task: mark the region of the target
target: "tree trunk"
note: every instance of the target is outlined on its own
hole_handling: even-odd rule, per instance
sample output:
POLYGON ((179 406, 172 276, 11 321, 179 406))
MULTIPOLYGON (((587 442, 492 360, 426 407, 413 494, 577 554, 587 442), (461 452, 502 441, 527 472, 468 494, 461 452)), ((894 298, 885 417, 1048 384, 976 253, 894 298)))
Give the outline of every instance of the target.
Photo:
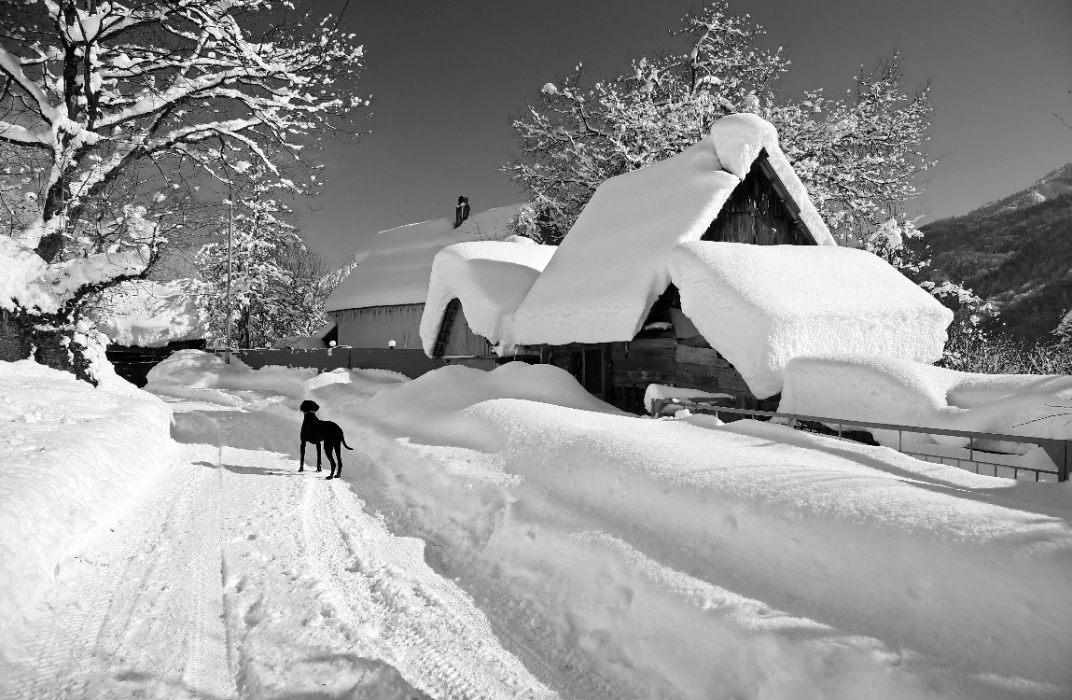
POLYGON ((32 342, 31 337, 32 327, 19 322, 18 317, 7 311, 0 308, 0 361, 7 361, 11 362, 29 358, 32 352, 32 342))
POLYGON ((98 382, 89 372, 91 364, 86 354, 86 348, 73 340, 73 331, 57 331, 37 330, 32 317, 0 310, 0 361, 16 361, 31 358, 40 364, 59 370, 72 373, 76 378, 97 386, 98 382))

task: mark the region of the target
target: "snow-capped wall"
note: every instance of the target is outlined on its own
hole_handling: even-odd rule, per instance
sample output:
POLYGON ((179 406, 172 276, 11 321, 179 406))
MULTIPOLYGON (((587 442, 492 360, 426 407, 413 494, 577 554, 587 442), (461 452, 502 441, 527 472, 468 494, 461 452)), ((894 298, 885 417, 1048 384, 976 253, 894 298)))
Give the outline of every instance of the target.
POLYGON ((697 241, 680 245, 669 254, 671 278, 680 291, 682 309, 705 338, 740 372, 752 392, 761 399, 781 392, 785 365, 793 357, 812 354, 843 353, 897 357, 931 363, 941 357, 952 313, 882 259, 866 251, 828 246, 762 246, 733 243, 697 241))
POLYGON ((334 290, 325 303, 325 311, 392 305, 423 303, 427 297, 430 273, 435 256, 440 250, 454 243, 503 239, 511 234, 507 225, 521 205, 510 205, 474 214, 455 230, 452 219, 439 219, 400 227, 379 232, 359 256, 360 261, 355 268, 334 290))
POLYGON ((773 167, 795 200, 808 227, 820 245, 836 245, 780 149, 774 127, 755 115, 734 115, 718 121, 710 135, 677 156, 603 182, 586 206, 555 255, 516 312, 515 338, 518 343, 614 342, 633 339, 653 303, 669 284, 668 255, 680 243, 699 240, 764 148, 773 167))
POLYGON ((511 316, 557 249, 552 246, 538 245, 527 239, 514 242, 486 241, 455 244, 440 251, 436 256, 432 267, 428 294, 421 322, 420 333, 425 354, 432 356, 447 305, 455 298, 460 300, 470 329, 495 344, 511 345, 511 316))
MULTIPOLYGON (((937 367, 907 359, 887 357, 823 355, 794 357, 786 366, 784 387, 779 412, 934 428, 1067 439, 1072 439, 1072 377, 1056 375, 993 375, 961 372, 937 367)), ((933 441, 952 446, 968 445, 967 438, 935 436, 933 441)), ((874 436, 880 443, 896 446, 889 435, 879 430, 874 436)))
POLYGON ((207 331, 208 315, 201 298, 201 283, 190 278, 163 282, 143 280, 125 282, 107 291, 98 307, 94 309, 92 314, 97 323, 97 328, 107 336, 112 343, 126 346, 161 347, 170 343, 203 338, 207 331))

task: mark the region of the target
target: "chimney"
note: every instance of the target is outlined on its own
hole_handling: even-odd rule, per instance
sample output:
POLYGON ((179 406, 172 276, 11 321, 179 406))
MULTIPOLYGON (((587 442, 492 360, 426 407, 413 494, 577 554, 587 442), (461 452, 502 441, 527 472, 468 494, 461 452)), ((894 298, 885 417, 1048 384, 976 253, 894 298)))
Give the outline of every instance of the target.
POLYGON ((464 196, 459 196, 456 208, 454 228, 458 228, 464 221, 468 219, 470 212, 468 197, 464 196))

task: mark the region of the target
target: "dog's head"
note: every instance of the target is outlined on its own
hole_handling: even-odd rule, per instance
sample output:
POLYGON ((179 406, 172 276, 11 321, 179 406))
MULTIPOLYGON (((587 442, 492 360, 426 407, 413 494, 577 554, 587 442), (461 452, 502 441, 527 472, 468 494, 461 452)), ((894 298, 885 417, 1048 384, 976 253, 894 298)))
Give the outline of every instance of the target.
POLYGON ((302 413, 317 412, 320 407, 316 402, 309 400, 304 400, 300 405, 300 410, 302 413))

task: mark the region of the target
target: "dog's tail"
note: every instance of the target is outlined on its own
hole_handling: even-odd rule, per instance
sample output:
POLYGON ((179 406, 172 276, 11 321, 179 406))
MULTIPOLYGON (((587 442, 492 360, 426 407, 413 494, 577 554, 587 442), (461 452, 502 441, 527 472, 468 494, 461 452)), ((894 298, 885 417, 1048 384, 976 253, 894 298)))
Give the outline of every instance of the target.
POLYGON ((342 445, 348 450, 354 450, 350 446, 346 444, 344 436, 341 436, 342 445))

